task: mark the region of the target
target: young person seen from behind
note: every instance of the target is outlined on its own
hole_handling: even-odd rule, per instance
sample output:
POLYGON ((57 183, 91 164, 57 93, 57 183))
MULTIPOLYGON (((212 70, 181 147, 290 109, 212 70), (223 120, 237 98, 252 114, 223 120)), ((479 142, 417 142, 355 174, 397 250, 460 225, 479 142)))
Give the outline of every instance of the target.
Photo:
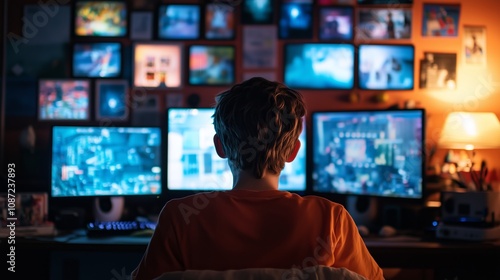
POLYGON ((316 265, 345 268, 369 279, 383 279, 382 271, 370 254, 358 232, 354 221, 343 206, 317 196, 302 196, 278 190, 279 177, 285 163, 293 161, 301 145, 298 139, 302 129, 302 123, 306 110, 301 94, 280 83, 268 81, 262 78, 253 78, 217 95, 214 117, 215 132, 214 143, 218 155, 227 159, 233 176, 233 189, 228 191, 201 193, 167 202, 160 214, 157 227, 141 262, 132 275, 134 279, 153 279, 166 272, 190 270, 233 270, 249 268, 303 268, 316 265))

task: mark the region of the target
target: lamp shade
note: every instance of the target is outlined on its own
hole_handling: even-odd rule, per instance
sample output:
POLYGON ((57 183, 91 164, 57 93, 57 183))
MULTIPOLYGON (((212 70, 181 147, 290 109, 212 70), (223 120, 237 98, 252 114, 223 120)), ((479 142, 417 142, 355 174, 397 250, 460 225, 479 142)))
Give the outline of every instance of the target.
POLYGON ((473 150, 476 149, 495 149, 500 148, 500 122, 494 113, 488 112, 452 112, 447 117, 437 145, 441 148, 473 150))

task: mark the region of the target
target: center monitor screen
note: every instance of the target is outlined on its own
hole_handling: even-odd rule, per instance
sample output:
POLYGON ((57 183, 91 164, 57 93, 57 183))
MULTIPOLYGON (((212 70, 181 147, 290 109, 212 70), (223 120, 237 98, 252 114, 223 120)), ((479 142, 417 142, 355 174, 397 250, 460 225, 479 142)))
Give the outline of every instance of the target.
POLYGON ((299 43, 297 44, 289 44, 285 45, 285 52, 284 81, 286 85, 293 88, 308 89, 352 89, 354 82, 354 46, 349 44, 331 44, 313 43, 303 44, 299 43))
POLYGON ((60 126, 54 126, 52 132, 51 192, 53 197, 107 196, 138 195, 159 195, 161 191, 161 130, 157 127, 108 127, 60 126))
MULTIPOLYGON (((202 108, 198 109, 188 108, 170 108, 167 113, 168 124, 168 140, 167 187, 171 190, 188 190, 192 191, 213 190, 228 190, 232 188, 233 180, 231 172, 226 159, 222 159, 217 154, 213 142, 215 132, 212 115, 214 114, 214 108, 202 108)), ((290 163, 286 163, 279 180, 279 189, 290 191, 305 191, 306 185, 305 173, 306 169, 306 136, 304 127, 299 139, 301 143, 301 147, 295 160, 290 163)))
POLYGON ((312 117, 313 125, 312 137, 313 145, 313 156, 312 187, 315 192, 345 194, 366 195, 388 197, 422 198, 424 150, 423 130, 424 110, 416 110, 379 111, 323 112, 315 112, 312 117))

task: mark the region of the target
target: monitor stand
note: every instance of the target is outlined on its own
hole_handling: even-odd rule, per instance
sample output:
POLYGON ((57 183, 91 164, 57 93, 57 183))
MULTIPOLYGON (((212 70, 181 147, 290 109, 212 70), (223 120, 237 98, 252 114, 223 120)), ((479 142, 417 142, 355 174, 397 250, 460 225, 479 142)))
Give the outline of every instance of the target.
POLYGON ((124 208, 124 197, 100 197, 94 199, 93 207, 94 219, 96 221, 120 221, 124 208))
POLYGON ((358 226, 365 226, 371 229, 375 227, 377 222, 378 212, 378 200, 376 197, 356 196, 348 196, 346 202, 348 211, 358 226))

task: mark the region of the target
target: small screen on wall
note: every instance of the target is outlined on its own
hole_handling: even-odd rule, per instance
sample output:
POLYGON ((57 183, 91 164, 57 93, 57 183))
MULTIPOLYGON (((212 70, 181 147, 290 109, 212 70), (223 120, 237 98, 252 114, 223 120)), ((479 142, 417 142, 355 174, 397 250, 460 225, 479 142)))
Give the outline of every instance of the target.
POLYGON ((74 31, 76 36, 113 37, 124 37, 127 33, 127 6, 125 2, 119 1, 77 1, 75 5, 75 22, 74 31))

